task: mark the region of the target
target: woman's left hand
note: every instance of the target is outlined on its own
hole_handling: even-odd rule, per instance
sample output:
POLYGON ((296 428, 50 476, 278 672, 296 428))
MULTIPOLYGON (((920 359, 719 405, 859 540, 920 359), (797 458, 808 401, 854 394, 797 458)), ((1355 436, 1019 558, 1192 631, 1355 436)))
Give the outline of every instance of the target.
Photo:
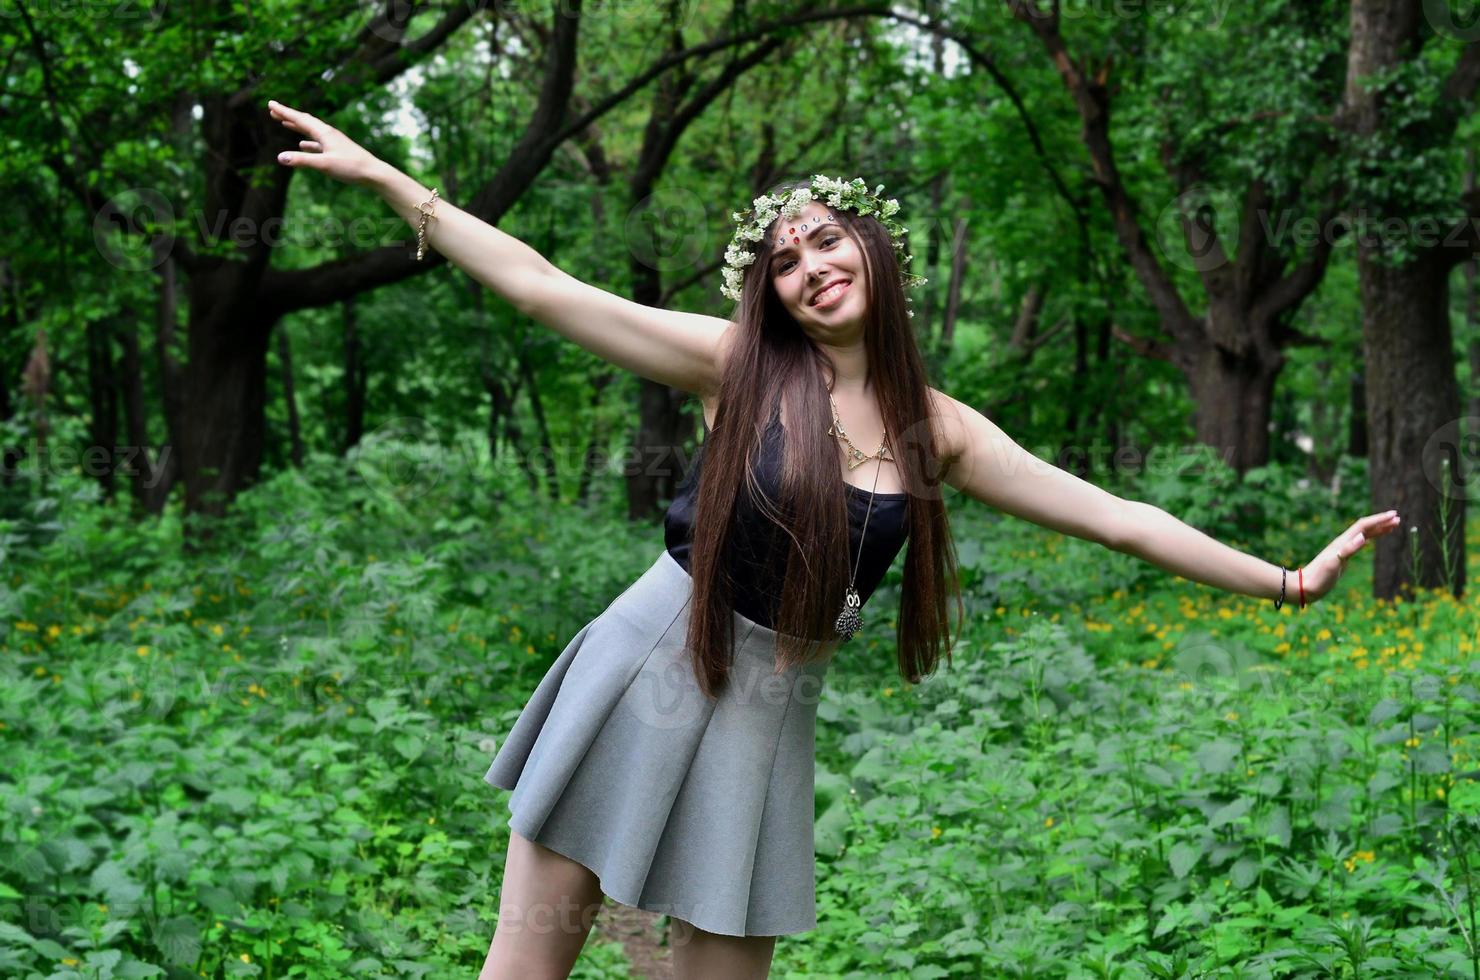
POLYGON ((1303 568, 1303 572, 1293 572, 1287 577, 1286 600, 1298 603, 1302 578, 1306 605, 1310 604, 1328 594, 1336 585, 1350 558, 1363 548, 1368 540, 1395 531, 1401 524, 1401 519, 1395 510, 1362 517, 1334 540, 1303 568))

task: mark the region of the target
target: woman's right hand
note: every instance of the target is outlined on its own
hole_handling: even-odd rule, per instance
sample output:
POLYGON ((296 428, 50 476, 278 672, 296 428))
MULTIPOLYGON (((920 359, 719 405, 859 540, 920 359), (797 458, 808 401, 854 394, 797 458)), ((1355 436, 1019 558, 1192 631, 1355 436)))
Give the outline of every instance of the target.
POLYGON ((281 120, 285 126, 306 136, 299 144, 301 151, 282 151, 277 160, 286 166, 301 167, 324 173, 337 180, 357 186, 369 186, 384 168, 384 163, 333 127, 305 112, 291 108, 269 99, 268 106, 273 118, 281 120))

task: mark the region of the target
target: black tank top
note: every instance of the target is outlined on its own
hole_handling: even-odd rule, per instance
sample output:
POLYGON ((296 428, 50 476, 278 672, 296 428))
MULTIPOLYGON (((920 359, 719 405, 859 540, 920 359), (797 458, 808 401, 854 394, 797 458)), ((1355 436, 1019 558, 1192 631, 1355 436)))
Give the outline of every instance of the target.
MULTIPOLYGON (((756 509, 743 488, 736 501, 736 529, 731 539, 730 572, 735 584, 734 609, 767 628, 775 629, 780 607, 780 592, 790 540, 782 529, 756 509)), ((849 515, 850 570, 858 562, 855 584, 862 602, 866 603, 889 569, 908 537, 908 493, 874 493, 871 514, 869 510, 870 490, 844 481, 849 515), (864 538, 864 554, 859 558, 860 538, 864 538), (867 514, 867 534, 863 534, 867 514)), ((680 484, 664 518, 666 551, 688 572, 699 477, 704 451, 701 443, 692 466, 680 484)), ((756 480, 771 501, 779 498, 784 429, 777 410, 764 435, 756 470, 756 480)))

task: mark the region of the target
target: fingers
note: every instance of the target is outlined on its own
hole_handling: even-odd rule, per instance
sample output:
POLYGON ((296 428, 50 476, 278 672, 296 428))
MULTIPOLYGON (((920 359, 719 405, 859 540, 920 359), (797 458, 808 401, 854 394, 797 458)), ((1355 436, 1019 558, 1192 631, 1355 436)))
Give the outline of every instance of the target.
POLYGON ((1378 514, 1370 515, 1359 520, 1355 526, 1368 536, 1375 536, 1387 533, 1395 529, 1401 525, 1401 518, 1396 509, 1378 514))
POLYGON ((285 126, 302 131, 311 136, 318 137, 317 129, 318 121, 309 114, 293 109, 273 100, 269 100, 268 106, 273 117, 281 120, 285 126))
POLYGON ((310 169, 321 169, 326 158, 321 152, 283 151, 277 155, 278 162, 287 166, 302 167, 310 169))

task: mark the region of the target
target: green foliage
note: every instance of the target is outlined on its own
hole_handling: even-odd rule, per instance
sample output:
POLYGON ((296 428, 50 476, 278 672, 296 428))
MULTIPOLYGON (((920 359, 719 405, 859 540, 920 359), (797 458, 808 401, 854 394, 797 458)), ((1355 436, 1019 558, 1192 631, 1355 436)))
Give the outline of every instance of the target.
MULTIPOLYGON (((479 779, 498 742, 563 644, 653 559, 656 528, 626 526, 610 501, 561 514, 530 495, 524 472, 492 463, 477 436, 432 443, 376 436, 344 461, 319 456, 250 490, 204 548, 184 555, 178 514, 140 526, 63 471, 6 519, 10 575, 0 585, 8 654, 0 664, 0 740, 11 763, 1 784, 0 968, 16 976, 438 976, 471 974, 494 928, 506 835, 501 797, 479 779)), ((819 929, 778 944, 777 976, 1171 976, 1466 975, 1480 827, 1475 631, 1466 607, 1432 598, 1410 608, 1363 600, 1359 582, 1303 613, 1171 581, 1134 559, 955 503, 969 620, 943 669, 916 687, 900 683, 882 616, 834 668, 819 713, 816 811, 819 929)), ((1311 515, 1283 530, 1324 542, 1340 507, 1278 469, 1254 475, 1273 515, 1311 515)), ((592 941, 576 976, 623 977, 620 949, 592 941)), ((901 583, 896 569, 870 602, 893 610, 901 583)), ((1167 498, 1218 517, 1217 496, 1167 498)))
MULTIPOLYGON (((1436 596, 1412 611, 1424 624, 1414 631, 1408 610, 1362 599, 1360 586, 1303 612, 1233 597, 1165 581, 1107 593, 1099 580, 1084 580, 1071 603, 1043 600, 973 618, 949 668, 912 689, 881 675, 883 657, 849 658, 834 667, 820 713, 819 930, 778 948, 777 974, 802 977, 1166 977, 1469 976, 1480 958, 1469 931, 1480 880, 1480 772, 1476 772, 1480 668, 1469 610, 1436 596)), ((994 522, 980 562, 1045 537, 1031 526, 1015 534, 994 522)), ((1031 563, 1052 568, 1065 558, 1056 542, 1031 563)))
MULTIPOLYGON (((3 529, 10 555, 0 593, 7 655, 0 663, 0 742, 9 758, 0 803, 9 818, 0 829, 0 974, 41 977, 256 976, 367 977, 471 976, 481 963, 494 927, 507 836, 503 796, 480 780, 498 741, 563 643, 652 559, 652 539, 613 523, 597 538, 580 514, 557 520, 531 498, 523 474, 445 449, 417 457, 440 478, 408 479, 403 444, 375 439, 345 462, 320 455, 249 492, 203 552, 183 556, 179 515, 137 526, 122 507, 97 504, 95 485, 66 472, 3 529)), ((576 977, 626 977, 620 947, 592 940, 576 977)))

